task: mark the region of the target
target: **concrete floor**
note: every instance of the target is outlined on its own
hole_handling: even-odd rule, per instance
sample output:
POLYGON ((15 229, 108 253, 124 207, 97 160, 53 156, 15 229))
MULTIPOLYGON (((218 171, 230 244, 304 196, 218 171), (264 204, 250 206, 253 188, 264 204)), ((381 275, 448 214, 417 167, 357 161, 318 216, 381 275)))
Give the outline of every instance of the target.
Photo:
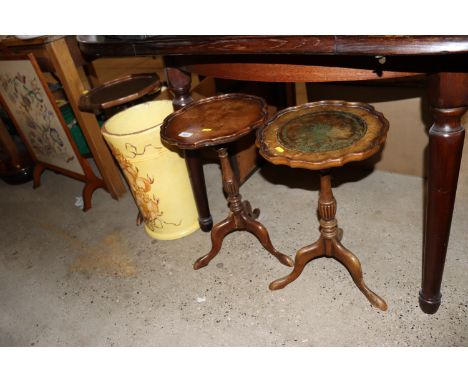
MULTIPOLYGON (((373 308, 354 285, 348 272, 336 261, 324 258, 309 263, 300 278, 283 290, 270 292, 268 283, 290 271, 264 250, 253 236, 242 231, 228 236, 220 253, 209 266, 198 271, 192 269, 192 262, 210 249, 210 236, 200 231, 177 241, 159 242, 146 236, 143 227, 135 227, 136 208, 129 194, 117 203, 100 189, 93 198, 94 207, 85 214, 74 206, 75 196, 81 195, 82 183, 48 171, 43 175, 41 187, 33 192, 31 183, 11 187, 0 181, 0 345, 8 346, 468 346, 467 295, 468 187, 460 187, 454 216, 442 291, 443 303, 438 313, 432 316, 421 313, 417 300, 421 269, 423 184, 420 178, 381 172, 350 171, 347 167, 336 172, 334 177, 335 195, 338 201, 338 221, 344 232, 343 243, 360 258, 368 286, 387 300, 389 311, 381 312, 373 308)), ((269 230, 274 246, 292 256, 297 249, 316 240, 318 233, 315 212, 317 197, 317 176, 310 172, 266 165, 242 187, 242 195, 262 211, 260 218, 269 230)), ((220 221, 226 214, 226 203, 222 193, 219 166, 209 163, 205 168, 214 221, 220 221)))

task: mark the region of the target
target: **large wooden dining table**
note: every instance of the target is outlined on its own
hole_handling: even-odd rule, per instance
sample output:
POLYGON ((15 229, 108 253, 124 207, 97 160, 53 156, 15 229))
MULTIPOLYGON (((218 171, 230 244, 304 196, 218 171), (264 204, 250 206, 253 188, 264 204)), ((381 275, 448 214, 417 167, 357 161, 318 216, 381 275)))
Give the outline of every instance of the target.
MULTIPOLYGON (((427 164, 427 202, 425 208, 424 240, 421 289, 419 293, 419 305, 424 312, 431 314, 437 311, 441 302, 441 285, 455 199, 465 132, 460 120, 468 108, 468 36, 295 36, 78 36, 79 47, 87 57, 145 56, 164 55, 166 79, 174 95, 173 103, 177 110, 192 101, 190 93, 191 73, 225 79, 269 82, 306 83, 396 79, 420 75, 425 76, 433 123, 429 130, 429 158, 427 164)), ((199 213, 200 226, 206 231, 210 230, 212 223, 206 191, 201 159, 194 151, 186 158, 199 213)))

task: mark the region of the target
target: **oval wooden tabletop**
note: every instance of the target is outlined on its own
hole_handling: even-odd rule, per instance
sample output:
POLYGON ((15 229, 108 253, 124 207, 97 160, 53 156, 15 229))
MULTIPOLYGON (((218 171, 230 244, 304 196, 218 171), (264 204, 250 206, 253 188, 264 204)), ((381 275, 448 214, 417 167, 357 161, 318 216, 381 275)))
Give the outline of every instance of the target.
POLYGON ((278 113, 263 127, 257 133, 257 144, 263 157, 274 164, 283 164, 293 167, 299 167, 314 170, 340 166, 348 162, 366 159, 377 152, 385 141, 388 128, 388 121, 370 105, 356 102, 334 101, 320 101, 289 108, 278 113))
POLYGON ((194 149, 213 146, 234 141, 259 127, 264 125, 267 119, 267 104, 262 98, 244 94, 232 93, 219 96, 210 97, 190 104, 172 114, 165 119, 161 127, 161 139, 165 142, 183 149, 194 149))

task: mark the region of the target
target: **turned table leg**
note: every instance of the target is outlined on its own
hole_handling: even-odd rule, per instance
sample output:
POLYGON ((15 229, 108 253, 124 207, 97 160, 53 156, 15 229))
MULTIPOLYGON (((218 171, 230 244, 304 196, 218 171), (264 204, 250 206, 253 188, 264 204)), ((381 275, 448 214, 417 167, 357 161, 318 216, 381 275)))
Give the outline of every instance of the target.
MULTIPOLYGON (((195 150, 190 152, 186 150, 184 154, 188 170, 199 218, 200 229, 205 232, 209 232, 213 226, 213 222, 209 207, 205 181, 203 169, 199 151, 195 150)), ((179 109, 193 101, 190 94, 191 78, 191 74, 174 67, 166 66, 165 71, 169 88, 174 95, 173 104, 175 110, 179 109)))
POLYGON ((422 272, 422 288, 419 293, 419 301, 421 309, 426 313, 431 314, 437 312, 441 302, 441 295, 440 291, 454 205, 465 132, 460 119, 467 110, 468 98, 468 73, 440 73, 429 76, 429 95, 434 122, 429 131, 429 151, 426 214, 422 272))
POLYGON ((213 223, 212 217, 210 212, 205 180, 202 163, 200 156, 200 152, 197 150, 185 150, 185 158, 189 174, 189 176, 198 212, 198 219, 200 227, 204 232, 208 232, 212 229, 213 223))

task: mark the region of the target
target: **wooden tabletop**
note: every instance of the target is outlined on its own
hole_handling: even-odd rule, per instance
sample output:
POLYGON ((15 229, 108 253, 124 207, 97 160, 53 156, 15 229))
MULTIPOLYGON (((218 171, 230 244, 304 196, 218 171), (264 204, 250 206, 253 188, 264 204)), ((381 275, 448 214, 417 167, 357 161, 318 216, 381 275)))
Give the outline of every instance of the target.
POLYGON ((319 36, 157 36, 148 36, 144 39, 125 40, 114 36, 97 36, 81 35, 77 37, 80 47, 85 54, 96 57, 101 56, 124 56, 164 54, 262 54, 276 53, 291 54, 337 55, 440 55, 468 53, 468 36, 341 36, 337 35, 319 36))
POLYGON ((96 87, 81 96, 79 102, 79 106, 81 110, 95 113, 134 101, 150 93, 155 91, 161 87, 161 83, 157 73, 149 73, 147 74, 129 74, 107 82, 96 87))
POLYGON ((266 122, 268 116, 267 103, 261 98, 251 95, 231 93, 219 96, 210 97, 190 104, 167 117, 161 127, 161 139, 165 142, 176 146, 182 149, 194 149, 218 145, 234 141, 246 135, 266 122))

